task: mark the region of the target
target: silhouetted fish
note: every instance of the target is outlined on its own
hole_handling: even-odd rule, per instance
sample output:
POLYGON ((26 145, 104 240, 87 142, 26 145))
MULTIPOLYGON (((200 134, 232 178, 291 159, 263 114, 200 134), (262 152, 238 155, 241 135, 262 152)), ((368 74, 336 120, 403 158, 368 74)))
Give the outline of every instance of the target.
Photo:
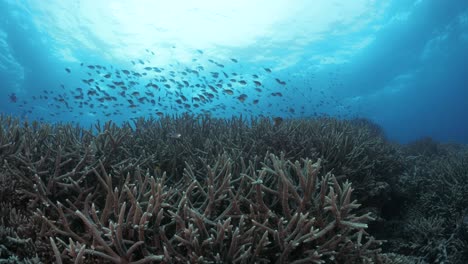
POLYGON ((11 102, 16 103, 18 99, 15 93, 11 93, 9 96, 10 103, 11 102))

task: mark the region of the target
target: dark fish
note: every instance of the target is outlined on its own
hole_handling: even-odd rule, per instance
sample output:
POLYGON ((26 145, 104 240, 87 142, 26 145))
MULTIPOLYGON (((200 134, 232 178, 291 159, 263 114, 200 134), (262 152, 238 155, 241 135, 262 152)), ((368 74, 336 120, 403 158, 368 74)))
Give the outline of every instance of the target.
POLYGON ((256 100, 253 100, 253 104, 258 104, 259 100, 258 99, 254 99, 256 100))
POLYGON ((71 73, 71 70, 69 68, 65 68, 65 70, 68 72, 66 73, 71 73))
POLYGON ((109 73, 103 76, 106 78, 110 78, 111 76, 111 74, 109 73))
POLYGON ((237 59, 231 58, 231 62, 232 60, 235 64, 236 63, 239 61, 237 59))
POLYGON ((238 97, 237 98, 238 100, 243 103, 244 101, 245 103, 245 99, 246 100, 248 96, 246 94, 242 94, 238 97))
POLYGON ((16 103, 18 99, 15 93, 11 93, 9 96, 9 98, 10 102, 15 103, 16 103))
POLYGON ((212 86, 212 85, 208 85, 209 88, 215 93, 219 92, 216 90, 217 89, 212 86))
POLYGON ((253 81, 256 86, 261 86, 262 85, 261 82, 257 81, 253 81))
POLYGON ((237 82, 242 85, 246 85, 248 83, 244 80, 241 80, 237 82))
POLYGON ((234 92, 233 91, 229 89, 225 89, 224 92, 229 95, 233 95, 234 92))
POLYGON ((284 81, 279 80, 281 79, 276 78, 275 79, 279 84, 284 85, 287 83, 284 81))
POLYGON ((274 119, 273 117, 274 126, 278 126, 282 124, 283 120, 283 118, 279 117, 275 117, 274 119))
POLYGON ((270 68, 264 68, 264 69, 266 72, 271 73, 272 72, 270 68))

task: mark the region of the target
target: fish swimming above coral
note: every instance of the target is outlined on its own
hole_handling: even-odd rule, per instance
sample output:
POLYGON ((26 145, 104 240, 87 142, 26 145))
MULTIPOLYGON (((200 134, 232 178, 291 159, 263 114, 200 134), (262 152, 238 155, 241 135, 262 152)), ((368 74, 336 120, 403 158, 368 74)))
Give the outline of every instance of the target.
POLYGON ((15 103, 16 103, 18 99, 15 93, 11 93, 9 96, 9 98, 10 102, 15 103))
POLYGON ((182 134, 174 132, 171 132, 170 134, 169 132, 167 136, 170 138, 175 139, 180 139, 182 136, 182 134))

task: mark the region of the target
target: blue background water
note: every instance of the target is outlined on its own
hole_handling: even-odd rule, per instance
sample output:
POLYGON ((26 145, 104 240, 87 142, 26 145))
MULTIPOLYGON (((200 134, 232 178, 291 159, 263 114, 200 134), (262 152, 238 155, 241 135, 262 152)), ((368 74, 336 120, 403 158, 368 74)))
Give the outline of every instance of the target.
POLYGON ((326 114, 343 118, 366 117, 381 125, 391 140, 405 142, 426 136, 442 141, 468 142, 468 1, 457 0, 345 1, 292 1, 236 1, 232 4, 221 1, 167 1, 59 1, 22 1, 0 0, 0 113, 12 113, 25 118, 49 121, 72 121, 86 124, 110 118, 118 122, 139 116, 153 116, 160 111, 167 114, 189 111, 223 117, 240 114, 295 118, 326 114), (192 84, 213 84, 212 72, 218 72, 223 82, 217 94, 198 87, 162 88, 154 91, 156 103, 136 103, 137 109, 128 107, 127 99, 137 100, 137 96, 127 95, 135 91, 144 94, 148 89, 144 86, 153 78, 170 78, 170 70, 175 71, 175 82, 188 81, 192 84), (118 68, 143 73, 146 66, 165 68, 161 74, 151 71, 148 75, 135 78, 139 83, 129 89, 125 98, 104 85, 112 81, 118 68), (117 99, 111 102, 97 102, 98 97, 86 97, 76 101, 77 87, 86 92, 93 87, 82 82, 84 78, 103 79, 101 88, 117 99), (212 101, 195 108, 191 99, 207 91, 215 95, 212 101), (235 71, 237 80, 247 80, 247 85, 232 84, 233 95, 222 93, 235 71), (101 65, 113 70, 97 72, 88 70, 87 65, 101 65), (188 97, 189 109, 174 102, 183 95, 188 97), (198 75, 181 73, 203 67, 198 75), (249 97, 244 103, 238 98, 242 93, 249 97), (109 80, 102 76, 110 71, 113 75, 109 80), (46 99, 45 91, 56 91, 46 99), (285 81, 286 85, 276 83, 275 78, 285 81), (15 103, 10 99, 13 93, 18 99, 15 103), (256 87, 254 80, 260 81, 262 86, 256 87), (270 95, 281 91, 282 97, 270 95), (224 79, 223 71, 231 75, 224 79), (225 65, 220 67, 210 61, 225 65), (264 68, 272 69, 270 74, 264 68))

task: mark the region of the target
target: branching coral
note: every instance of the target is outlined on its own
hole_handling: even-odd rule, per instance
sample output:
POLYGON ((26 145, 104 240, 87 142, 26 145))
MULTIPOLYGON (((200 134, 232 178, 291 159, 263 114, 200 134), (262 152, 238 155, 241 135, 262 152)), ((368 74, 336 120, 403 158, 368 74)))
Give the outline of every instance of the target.
POLYGON ((260 262, 323 263, 329 261, 344 263, 370 262, 379 260, 379 243, 365 233, 366 222, 373 219, 367 214, 357 216, 351 212, 360 206, 351 199, 352 188, 348 182, 340 184, 331 173, 319 179, 320 161, 314 163, 310 160, 294 163, 271 155, 265 159, 263 168, 256 174, 252 163, 238 174, 232 174, 234 163, 226 155, 222 155, 212 167, 207 165, 205 170, 194 171, 189 165, 185 171, 184 178, 173 187, 166 185, 165 176, 156 179, 147 173, 143 178, 137 168, 133 176, 128 175, 122 186, 113 186, 112 176, 106 172, 101 162, 100 173, 94 169, 95 175, 107 194, 101 210, 88 196, 81 209, 73 206, 66 207, 59 202, 55 207, 61 219, 55 221, 40 212, 36 212, 50 228, 47 232, 57 259, 69 258, 75 261, 89 255, 117 263, 144 263, 153 261, 176 262, 223 262, 246 263, 260 262), (204 173, 205 177, 195 176, 204 173), (83 225, 77 224, 78 218, 83 225))
MULTIPOLYGON (((89 129, 63 124, 51 125, 34 122, 22 124, 17 120, 6 117, 0 118, 2 129, 0 136, 2 164, 0 174, 16 181, 14 189, 4 188, 26 215, 37 219, 28 224, 40 231, 35 242, 40 257, 47 261, 124 262, 232 262, 249 263, 286 262, 297 263, 312 262, 321 263, 334 262, 351 263, 380 261, 379 243, 365 232, 370 215, 350 198, 353 191, 348 180, 358 182, 357 189, 364 190, 370 185, 362 179, 383 180, 384 170, 393 166, 392 159, 393 149, 380 138, 351 122, 328 119, 316 120, 287 120, 275 126, 268 118, 251 119, 235 118, 227 120, 185 115, 177 118, 141 119, 118 126, 110 122, 98 124, 89 129), (181 137, 174 138, 169 135, 174 132, 180 133, 181 137), (279 158, 268 153, 285 153, 279 158), (335 178, 330 171, 340 174, 335 178)), ((360 195, 368 201, 373 197, 360 195)))

